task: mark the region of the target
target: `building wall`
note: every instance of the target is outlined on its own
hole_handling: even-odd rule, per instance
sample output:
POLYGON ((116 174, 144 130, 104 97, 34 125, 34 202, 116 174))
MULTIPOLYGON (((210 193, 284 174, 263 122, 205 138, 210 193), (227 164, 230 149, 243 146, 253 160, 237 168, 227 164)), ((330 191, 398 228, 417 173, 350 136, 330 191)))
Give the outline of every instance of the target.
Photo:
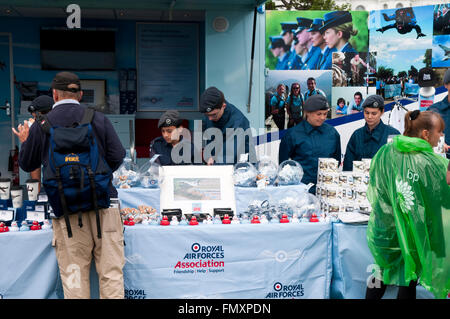
POLYGON ((408 1, 402 0, 336 0, 336 3, 340 5, 342 4, 349 3, 351 4, 351 10, 363 10, 367 11, 387 9, 391 9, 401 7, 422 6, 426 5, 441 4, 448 3, 448 0, 412 0, 408 1))

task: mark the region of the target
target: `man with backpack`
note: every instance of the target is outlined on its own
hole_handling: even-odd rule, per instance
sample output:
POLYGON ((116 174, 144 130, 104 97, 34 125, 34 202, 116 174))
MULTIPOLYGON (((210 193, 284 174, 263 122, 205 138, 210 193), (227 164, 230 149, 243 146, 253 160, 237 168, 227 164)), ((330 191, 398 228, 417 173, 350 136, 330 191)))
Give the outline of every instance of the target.
POLYGON ((16 134, 22 143, 19 155, 19 165, 25 171, 29 172, 43 165, 43 184, 54 213, 57 218, 53 219, 53 241, 64 291, 64 297, 68 299, 79 298, 90 298, 89 274, 92 257, 94 258, 99 279, 100 298, 124 298, 123 267, 125 263, 124 255, 123 226, 118 208, 110 208, 110 197, 117 197, 117 192, 111 185, 112 174, 122 163, 125 156, 125 151, 110 121, 101 113, 80 105, 82 94, 80 81, 77 75, 69 72, 60 72, 53 78, 52 91, 55 103, 52 110, 46 115, 40 116, 31 128, 26 125, 19 126, 16 134))

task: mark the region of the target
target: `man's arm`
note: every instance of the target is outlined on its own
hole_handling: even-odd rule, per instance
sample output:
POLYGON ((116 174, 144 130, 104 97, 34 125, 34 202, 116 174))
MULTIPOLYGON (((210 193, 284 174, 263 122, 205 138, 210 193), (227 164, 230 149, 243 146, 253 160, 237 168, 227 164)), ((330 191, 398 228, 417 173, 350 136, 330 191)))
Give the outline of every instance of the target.
MULTIPOLYGON (((30 172, 35 170, 41 167, 42 161, 42 149, 45 139, 45 135, 41 128, 39 124, 34 124, 29 130, 29 132, 21 136, 26 138, 21 145, 19 155, 19 164, 20 168, 26 172, 30 172)), ((28 131, 28 125, 24 125, 21 129, 19 126, 19 134, 24 132, 23 129, 28 131), (23 128, 26 126, 27 128, 23 128)))
POLYGON ((110 121, 107 117, 104 117, 105 141, 105 159, 108 164, 113 171, 117 170, 122 163, 124 158, 126 154, 125 150, 121 143, 119 138, 112 125, 110 121))

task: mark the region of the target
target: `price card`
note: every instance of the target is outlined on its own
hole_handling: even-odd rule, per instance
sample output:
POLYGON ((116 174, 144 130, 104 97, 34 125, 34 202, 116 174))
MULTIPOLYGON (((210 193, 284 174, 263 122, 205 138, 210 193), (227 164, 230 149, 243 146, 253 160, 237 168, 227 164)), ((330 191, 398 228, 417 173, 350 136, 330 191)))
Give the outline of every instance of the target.
POLYGON ((45 219, 45 212, 31 211, 27 211, 27 216, 26 220, 33 221, 43 222, 45 219))
POLYGON ((13 220, 14 216, 14 211, 12 210, 0 210, 0 221, 9 221, 13 220))
POLYGON ((41 212, 45 212, 45 205, 35 205, 35 211, 41 212))
POLYGON ((48 202, 48 196, 45 194, 38 194, 38 202, 48 202))

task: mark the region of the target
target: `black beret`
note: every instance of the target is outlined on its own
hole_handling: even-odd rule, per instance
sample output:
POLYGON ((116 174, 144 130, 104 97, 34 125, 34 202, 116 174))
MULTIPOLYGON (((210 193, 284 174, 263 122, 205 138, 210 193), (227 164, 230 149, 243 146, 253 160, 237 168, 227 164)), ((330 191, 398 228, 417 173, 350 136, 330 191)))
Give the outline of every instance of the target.
POLYGON ((33 100, 30 105, 29 104, 28 110, 30 113, 38 111, 42 113, 47 112, 51 110, 54 103, 54 102, 53 98, 47 95, 41 95, 33 100))
POLYGON ((224 102, 224 95, 220 90, 215 87, 210 87, 204 91, 200 98, 200 103, 199 107, 201 113, 208 113, 215 109, 217 109, 221 108, 224 102))
POLYGON ((382 96, 378 95, 369 95, 364 101, 362 105, 362 108, 370 107, 371 108, 379 108, 384 110, 384 100, 382 96))
POLYGON ((171 126, 175 126, 178 127, 182 122, 182 121, 179 117, 179 112, 175 110, 167 110, 161 117, 158 123, 158 128, 171 126))
POLYGON ((327 100, 324 96, 320 94, 317 94, 312 96, 307 99, 304 105, 304 111, 311 112, 317 111, 320 110, 325 110, 329 109, 329 104, 327 100))

